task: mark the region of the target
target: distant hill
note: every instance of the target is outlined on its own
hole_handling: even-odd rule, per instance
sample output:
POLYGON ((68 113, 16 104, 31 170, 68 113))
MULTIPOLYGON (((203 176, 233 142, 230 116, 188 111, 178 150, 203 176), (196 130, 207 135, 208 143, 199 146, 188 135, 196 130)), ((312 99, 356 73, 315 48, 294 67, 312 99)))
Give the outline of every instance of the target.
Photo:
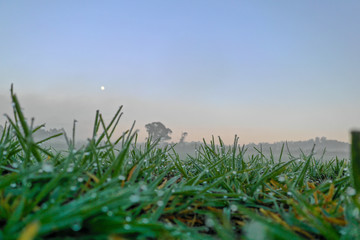
MULTIPOLYGON (((317 159, 329 160, 333 159, 337 157, 340 159, 348 159, 350 155, 350 143, 341 142, 336 140, 329 140, 324 137, 321 138, 317 137, 317 138, 304 141, 286 141, 271 143, 257 143, 259 144, 252 143, 245 145, 244 148, 247 149, 245 153, 246 158, 250 157, 253 155, 258 155, 259 151, 263 153, 265 157, 270 157, 271 151, 275 159, 279 159, 282 147, 284 146, 282 160, 288 160, 290 157, 290 155, 294 157, 300 157, 302 153, 306 154, 310 154, 313 147, 315 144, 314 155, 317 159)), ((180 156, 184 157, 188 154, 190 155, 194 155, 196 146, 200 146, 202 142, 195 142, 189 143, 185 142, 185 143, 176 145, 175 149, 180 155, 180 156)))

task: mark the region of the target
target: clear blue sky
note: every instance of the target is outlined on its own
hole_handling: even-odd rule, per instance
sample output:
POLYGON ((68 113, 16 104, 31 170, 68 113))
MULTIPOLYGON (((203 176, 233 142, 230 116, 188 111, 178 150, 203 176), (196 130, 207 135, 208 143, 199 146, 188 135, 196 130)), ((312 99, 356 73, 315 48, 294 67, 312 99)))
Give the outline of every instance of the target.
MULTIPOLYGON (((10 108, 9 99, 9 84, 13 83, 27 115, 35 117, 38 124, 46 122, 48 127, 64 127, 69 130, 73 119, 79 120, 79 136, 89 136, 96 109, 100 109, 109 119, 120 104, 124 106, 125 113, 122 128, 128 128, 132 120, 137 120, 137 127, 145 137, 144 124, 158 120, 173 130, 172 139, 177 142, 182 131, 189 132, 188 140, 199 140, 221 135, 229 144, 237 133, 242 143, 287 140, 302 140, 322 136, 347 142, 349 129, 360 127, 360 1, 284 1, 214 1, 208 0, 184 1, 0 1, 0 113, 8 112, 10 108)), ((6 122, 1 116, 0 123, 6 122)))

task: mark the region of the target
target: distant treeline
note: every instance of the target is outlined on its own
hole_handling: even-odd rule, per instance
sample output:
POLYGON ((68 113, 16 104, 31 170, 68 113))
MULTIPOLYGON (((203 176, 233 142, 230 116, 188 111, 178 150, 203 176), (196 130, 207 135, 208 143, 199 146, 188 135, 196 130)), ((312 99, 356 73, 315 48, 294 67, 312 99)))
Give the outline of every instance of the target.
MULTIPOLYGON (((271 143, 251 143, 244 146, 239 146, 240 148, 244 147, 246 150, 245 155, 247 158, 262 152, 267 157, 273 155, 275 159, 279 159, 282 148, 283 148, 282 160, 289 160, 289 156, 298 157, 304 154, 310 154, 315 144, 314 156, 317 158, 323 157, 324 160, 329 160, 337 157, 340 159, 349 159, 350 145, 349 143, 342 142, 335 140, 330 140, 325 137, 316 137, 315 139, 311 139, 304 141, 287 141, 271 143)), ((168 143, 164 141, 160 143, 160 146, 172 145, 180 156, 180 158, 185 158, 189 155, 193 157, 197 149, 203 142, 187 142, 182 138, 179 142, 175 143, 175 142, 168 143)), ((36 142, 59 133, 64 133, 64 129, 57 129, 53 128, 48 130, 41 128, 34 133, 34 138, 36 142)), ((45 146, 48 146, 58 150, 63 150, 67 149, 67 144, 64 136, 61 136, 44 143, 45 146)), ((78 140, 76 144, 78 148, 86 144, 87 140, 78 140)), ((2 134, 4 128, 0 124, 0 134, 2 134)), ((227 145, 228 147, 233 145, 227 145)))

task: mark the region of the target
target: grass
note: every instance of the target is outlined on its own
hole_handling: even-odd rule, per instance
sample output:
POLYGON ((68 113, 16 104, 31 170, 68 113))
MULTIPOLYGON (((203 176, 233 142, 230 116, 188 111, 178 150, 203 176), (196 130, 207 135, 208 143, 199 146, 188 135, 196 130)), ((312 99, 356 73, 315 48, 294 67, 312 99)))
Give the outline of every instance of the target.
MULTIPOLYGON (((335 158, 328 163, 315 159, 313 154, 290 157, 290 161, 285 162, 263 154, 260 149, 258 154, 244 160, 245 149, 238 146, 236 137, 232 146, 225 146, 220 137, 217 145, 214 138, 209 142, 204 141, 196 152, 196 156, 182 160, 171 146, 160 148, 155 141, 148 140, 145 145, 138 146, 134 125, 120 137, 114 140, 113 136, 122 114, 121 107, 107 126, 101 114, 97 111, 94 123, 93 136, 83 148, 75 149, 75 122, 72 139, 67 139, 69 151, 61 152, 40 146, 43 141, 35 142, 31 135, 43 126, 34 127, 33 121, 27 123, 16 96, 11 90, 14 114, 13 118, 7 116, 8 122, 0 138, 0 239, 165 239, 359 239, 360 233, 359 225, 360 219, 358 196, 360 167, 348 160, 335 158)), ((285 154, 284 147, 281 155, 285 154)))

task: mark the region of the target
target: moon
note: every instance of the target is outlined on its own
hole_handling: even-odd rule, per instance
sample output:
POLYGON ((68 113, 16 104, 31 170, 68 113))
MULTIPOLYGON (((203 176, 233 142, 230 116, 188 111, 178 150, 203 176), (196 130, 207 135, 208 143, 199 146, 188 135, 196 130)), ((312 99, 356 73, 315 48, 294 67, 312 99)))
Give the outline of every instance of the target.
POLYGON ((106 89, 104 88, 106 87, 102 86, 99 88, 103 91, 106 89))

